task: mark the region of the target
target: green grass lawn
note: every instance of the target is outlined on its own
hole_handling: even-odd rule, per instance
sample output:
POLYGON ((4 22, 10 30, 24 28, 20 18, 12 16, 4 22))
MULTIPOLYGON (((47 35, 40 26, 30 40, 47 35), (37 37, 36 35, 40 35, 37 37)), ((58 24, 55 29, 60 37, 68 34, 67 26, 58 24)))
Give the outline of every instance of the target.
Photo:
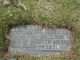
MULTIPOLYGON (((80 4, 80 3, 77 2, 77 0, 23 0, 22 3, 26 8, 26 10, 24 10, 24 7, 20 7, 19 5, 19 7, 14 4, 10 4, 9 6, 1 5, 0 6, 0 52, 8 51, 7 50, 7 48, 6 48, 8 45, 6 36, 8 33, 9 28, 11 25, 15 26, 13 25, 20 24, 24 24, 28 23, 30 24, 36 22, 40 24, 44 24, 48 26, 52 26, 56 24, 59 24, 64 25, 68 22, 71 22, 68 24, 72 24, 76 29, 75 28, 76 32, 76 49, 73 50, 76 52, 76 56, 74 57, 47 57, 45 56, 41 57, 27 56, 26 59, 23 60, 80 60, 80 6, 79 8, 80 4)), ((15 56, 18 58, 21 56, 15 56)), ((24 57, 20 58, 23 59, 23 58, 24 57)), ((1 53, 0 55, 2 55, 1 53)))

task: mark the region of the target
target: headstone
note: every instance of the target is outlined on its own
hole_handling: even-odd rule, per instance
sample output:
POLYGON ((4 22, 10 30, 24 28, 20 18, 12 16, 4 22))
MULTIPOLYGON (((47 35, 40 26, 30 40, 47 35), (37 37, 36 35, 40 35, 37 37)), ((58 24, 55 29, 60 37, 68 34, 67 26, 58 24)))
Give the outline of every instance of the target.
POLYGON ((10 35, 9 33, 10 37, 11 43, 10 41, 9 51, 13 52, 28 53, 49 53, 62 52, 67 51, 71 49, 71 40, 72 36, 70 31, 64 28, 60 28, 52 29, 54 28, 50 29, 42 28, 41 26, 33 25, 27 25, 23 26, 13 27, 10 31, 10 35))

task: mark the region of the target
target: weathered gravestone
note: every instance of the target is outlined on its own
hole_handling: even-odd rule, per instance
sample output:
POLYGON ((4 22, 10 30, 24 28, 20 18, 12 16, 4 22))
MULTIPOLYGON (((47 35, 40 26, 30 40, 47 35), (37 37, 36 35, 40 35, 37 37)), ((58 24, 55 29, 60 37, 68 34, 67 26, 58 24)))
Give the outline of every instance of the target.
POLYGON ((42 26, 32 25, 24 25, 26 26, 13 27, 10 31, 10 37, 11 43, 10 41, 9 51, 15 52, 26 53, 52 53, 59 52, 63 52, 67 51, 71 49, 71 40, 72 36, 70 31, 64 28, 51 29, 47 29, 40 27, 42 26))

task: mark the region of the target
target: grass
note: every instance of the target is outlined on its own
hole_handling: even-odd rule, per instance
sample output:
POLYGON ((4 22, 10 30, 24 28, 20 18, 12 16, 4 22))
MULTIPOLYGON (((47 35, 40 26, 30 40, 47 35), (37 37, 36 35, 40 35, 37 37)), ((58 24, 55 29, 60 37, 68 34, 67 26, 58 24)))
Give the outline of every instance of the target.
POLYGON ((0 5, 0 51, 2 52, 7 51, 6 44, 8 43, 4 42, 8 40, 7 39, 5 35, 8 33, 8 29, 11 24, 13 25, 21 23, 22 24, 27 23, 25 22, 32 23, 35 21, 41 24, 43 24, 44 22, 44 24, 52 26, 52 25, 57 24, 59 23, 64 24, 67 22, 70 22, 70 24, 72 23, 76 28, 77 32, 76 39, 76 44, 77 48, 75 50, 77 55, 74 57, 57 57, 59 58, 53 57, 45 57, 47 56, 39 57, 29 56, 25 57, 25 59, 24 58, 24 55, 23 57, 17 56, 16 56, 19 60, 22 59, 27 60, 78 60, 80 59, 79 55, 80 57, 80 26, 79 28, 80 24, 80 6, 79 8, 80 3, 77 2, 77 0, 23 0, 22 3, 26 6, 27 10, 25 10, 22 8, 15 5, 13 5, 11 4, 10 6, 0 5))

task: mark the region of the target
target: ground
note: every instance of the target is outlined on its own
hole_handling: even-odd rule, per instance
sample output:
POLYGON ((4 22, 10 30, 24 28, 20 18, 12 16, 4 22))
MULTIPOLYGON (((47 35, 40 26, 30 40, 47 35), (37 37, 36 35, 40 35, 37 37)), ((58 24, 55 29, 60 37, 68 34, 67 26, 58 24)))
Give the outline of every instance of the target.
MULTIPOLYGON (((75 28, 76 29, 72 29, 75 31, 76 37, 75 36, 76 40, 75 38, 76 45, 75 43, 76 47, 74 50, 75 52, 75 56, 65 57, 64 56, 58 57, 50 56, 52 57, 43 56, 39 57, 29 56, 26 57, 22 56, 23 57, 16 55, 15 58, 16 56, 19 60, 23 60, 21 59, 26 60, 79 60, 80 58, 80 26, 79 28, 80 24, 80 1, 78 0, 24 0, 20 3, 24 5, 22 6, 17 6, 17 4, 12 4, 5 6, 7 5, 0 5, 0 52, 8 51, 7 50, 6 45, 8 45, 8 43, 4 41, 7 41, 8 37, 6 37, 8 33, 9 28, 13 25, 13 26, 17 24, 26 24, 27 21, 30 25, 30 23, 34 23, 37 22, 37 24, 45 25, 47 26, 51 26, 56 24, 65 25, 67 22, 71 27, 74 26, 75 28)), ((0 55, 2 56, 5 55, 1 53, 0 55)))

